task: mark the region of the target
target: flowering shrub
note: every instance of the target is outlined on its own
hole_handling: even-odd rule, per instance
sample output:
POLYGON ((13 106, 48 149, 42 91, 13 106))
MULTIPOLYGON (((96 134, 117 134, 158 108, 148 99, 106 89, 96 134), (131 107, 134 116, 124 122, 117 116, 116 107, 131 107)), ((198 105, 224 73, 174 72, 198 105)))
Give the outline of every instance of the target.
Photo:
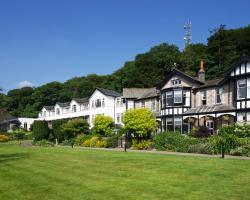
POLYGON ((2 134, 0 134, 0 142, 8 142, 9 141, 9 137, 2 134))
POLYGON ((249 124, 243 123, 245 124, 237 124, 233 127, 234 129, 235 134, 239 137, 241 138, 250 137, 250 124, 249 124))
POLYGON ((87 147, 97 147, 99 148, 108 146, 107 145, 107 141, 103 139, 96 136, 93 136, 92 138, 85 140, 82 144, 82 146, 87 147))
POLYGON ((151 146, 152 148, 152 141, 150 140, 143 140, 139 141, 135 140, 132 140, 132 147, 133 149, 144 150, 150 149, 151 146))

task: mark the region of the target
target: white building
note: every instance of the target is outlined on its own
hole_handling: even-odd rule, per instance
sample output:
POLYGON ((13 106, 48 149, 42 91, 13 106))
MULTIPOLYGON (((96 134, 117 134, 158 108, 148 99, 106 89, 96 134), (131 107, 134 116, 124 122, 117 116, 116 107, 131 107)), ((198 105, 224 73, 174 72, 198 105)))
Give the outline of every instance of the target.
POLYGON ((57 102, 55 106, 44 106, 39 114, 39 120, 43 120, 50 121, 61 119, 70 119, 80 117, 85 117, 89 123, 92 128, 94 119, 98 115, 103 115, 112 117, 116 125, 117 124, 122 124, 122 114, 125 112, 126 108, 121 94, 111 90, 101 88, 97 88, 92 94, 89 98, 85 98, 81 99, 74 98, 71 102, 61 103, 57 102))

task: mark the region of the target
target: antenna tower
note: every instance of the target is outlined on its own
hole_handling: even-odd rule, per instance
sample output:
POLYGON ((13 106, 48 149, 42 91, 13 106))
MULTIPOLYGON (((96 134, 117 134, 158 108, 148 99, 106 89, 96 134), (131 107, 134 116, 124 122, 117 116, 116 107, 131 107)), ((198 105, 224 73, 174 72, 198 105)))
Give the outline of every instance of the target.
POLYGON ((191 30, 191 21, 188 20, 184 25, 185 35, 184 39, 185 43, 185 48, 190 44, 191 44, 192 39, 191 30))

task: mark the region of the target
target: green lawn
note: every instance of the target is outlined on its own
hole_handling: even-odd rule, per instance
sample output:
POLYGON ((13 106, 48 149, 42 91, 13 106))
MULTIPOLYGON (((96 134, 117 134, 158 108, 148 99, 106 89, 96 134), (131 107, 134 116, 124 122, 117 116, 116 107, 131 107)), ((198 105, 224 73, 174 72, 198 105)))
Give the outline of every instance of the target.
POLYGON ((174 199, 183 200, 187 199, 212 200, 218 199, 237 200, 235 199, 243 200, 250 199, 250 160, 244 160, 196 157, 190 157, 171 155, 151 154, 143 153, 103 151, 99 150, 89 150, 65 148, 21 147, 14 144, 0 144, 0 200, 6 200, 22 199, 27 200, 31 199, 46 200, 79 199, 83 200, 94 199, 108 200, 117 199, 135 200, 136 199, 148 200, 161 199, 174 199))

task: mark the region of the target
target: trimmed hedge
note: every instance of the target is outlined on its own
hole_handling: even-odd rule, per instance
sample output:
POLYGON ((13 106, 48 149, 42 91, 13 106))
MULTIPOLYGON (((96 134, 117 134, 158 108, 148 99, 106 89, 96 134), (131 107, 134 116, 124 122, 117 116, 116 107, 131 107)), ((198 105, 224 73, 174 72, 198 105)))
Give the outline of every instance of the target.
POLYGON ((52 122, 52 129, 55 139, 57 139, 59 143, 63 141, 64 140, 64 136, 62 126, 64 124, 68 122, 65 120, 55 120, 53 121, 52 122))
POLYGON ((43 139, 47 140, 49 137, 49 133, 48 122, 44 121, 34 121, 33 128, 33 133, 35 142, 36 141, 45 140, 43 139))

